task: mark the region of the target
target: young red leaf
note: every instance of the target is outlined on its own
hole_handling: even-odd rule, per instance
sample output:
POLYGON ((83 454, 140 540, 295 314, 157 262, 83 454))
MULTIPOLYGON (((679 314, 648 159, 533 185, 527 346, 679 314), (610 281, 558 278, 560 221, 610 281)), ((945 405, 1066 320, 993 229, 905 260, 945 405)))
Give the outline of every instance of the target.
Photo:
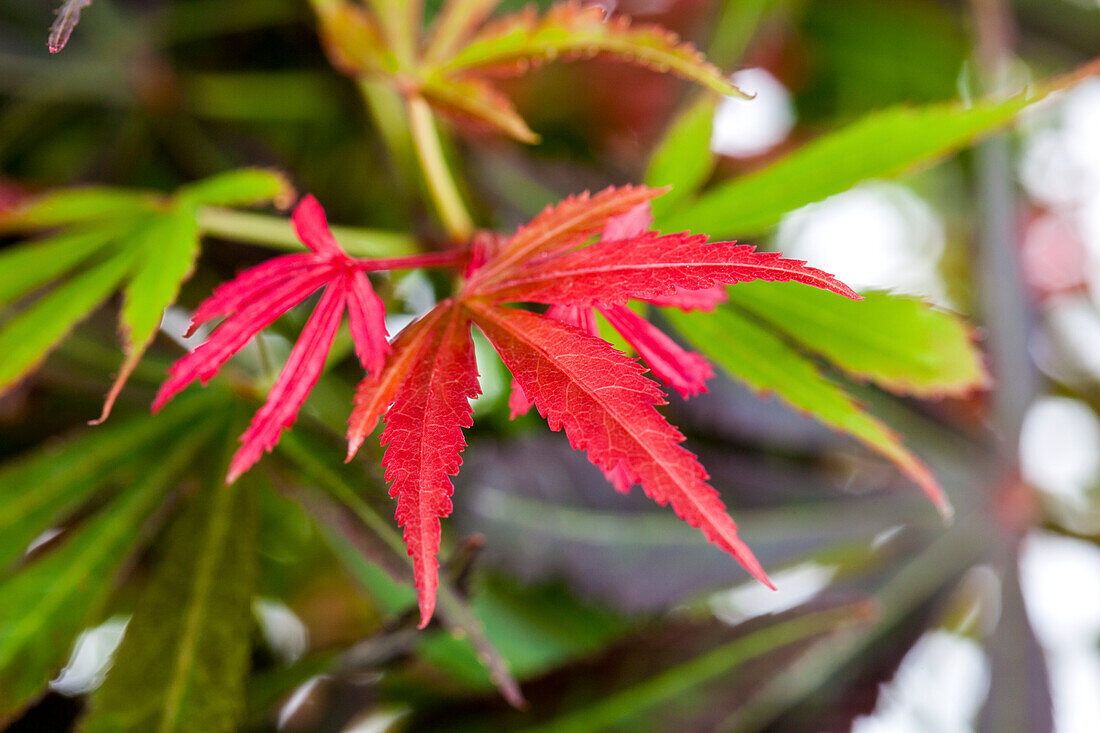
POLYGON ((627 240, 603 241, 585 248, 537 261, 494 284, 480 287, 473 294, 494 301, 529 301, 570 305, 617 304, 632 299, 668 298, 681 290, 707 290, 720 283, 733 283, 757 280, 802 282, 857 300, 861 297, 828 273, 806 265, 803 261, 783 258, 779 253, 756 252, 754 247, 727 242, 709 243, 705 235, 675 234, 661 236, 653 232, 627 240))
POLYGON ((618 188, 610 187, 592 196, 586 192, 566 199, 555 205, 549 205, 527 224, 519 227, 516 232, 503 246, 501 253, 478 272, 476 282, 489 282, 496 276, 539 255, 560 251, 571 246, 580 239, 600 231, 612 217, 623 214, 661 194, 664 189, 625 186, 618 188))
POLYGON ((348 294, 346 274, 344 279, 328 286, 294 346, 283 369, 272 388, 265 403, 255 415, 249 427, 241 437, 242 445, 231 461, 226 483, 231 483, 258 461, 264 451, 270 452, 277 442, 283 428, 288 427, 295 421, 298 411, 320 376, 342 318, 348 294))
POLYGON ((216 289, 213 295, 196 309, 189 332, 219 315, 227 317, 208 339, 170 368, 170 376, 160 388, 152 406, 155 411, 197 378, 205 384, 225 363, 263 329, 322 287, 326 289, 264 404, 242 438, 242 446, 233 459, 227 480, 232 482, 275 445, 283 428, 293 423, 302 404, 319 377, 346 307, 355 350, 364 369, 379 373, 390 350, 384 322, 384 306, 363 271, 379 264, 352 259, 342 250, 329 229, 321 206, 311 195, 302 200, 293 214, 293 224, 301 240, 313 253, 284 255, 245 271, 234 280, 216 289))
POLYGON ((476 78, 463 78, 457 79, 438 76, 432 76, 423 80, 419 90, 426 100, 438 109, 451 114, 460 120, 470 122, 472 127, 485 127, 494 128, 522 142, 532 144, 540 142, 539 136, 531 130, 508 97, 484 80, 476 78))
POLYGON ((173 397, 197 378, 204 385, 220 370, 221 366, 249 342, 254 336, 325 284, 330 274, 326 271, 318 272, 311 269, 295 275, 289 279, 270 288, 259 298, 252 301, 221 323, 209 338, 169 368, 169 379, 162 384, 153 402, 153 410, 157 411, 173 397))
POLYGON ((743 95, 717 67, 705 61, 703 55, 689 43, 683 43, 675 33, 654 24, 632 24, 630 17, 619 15, 609 16, 599 4, 583 4, 576 0, 568 0, 553 6, 540 18, 532 7, 490 23, 450 59, 441 65, 441 71, 451 74, 523 72, 533 64, 562 57, 589 57, 601 54, 676 75, 707 87, 723 95, 743 95))
POLYGON ((590 460, 606 473, 616 476, 617 488, 640 482, 646 494, 660 505, 670 504, 680 518, 703 531, 707 539, 736 558, 752 575, 771 587, 770 581, 749 548, 737 536, 736 527, 714 489, 706 483, 707 474, 694 456, 680 445, 684 437, 656 411, 655 406, 664 402, 656 384, 642 376, 642 367, 610 345, 575 328, 543 316, 473 300, 465 303, 476 325, 485 333, 526 395, 532 399, 552 430, 564 429, 574 448, 585 449, 590 460))
POLYGON ((48 46, 50 53, 58 53, 65 47, 80 18, 81 11, 91 4, 92 0, 67 0, 55 12, 57 17, 49 29, 48 46))
POLYGON ((679 393, 684 399, 706 391, 705 381, 715 376, 712 369, 702 355, 684 349, 654 325, 624 305, 598 308, 607 320, 639 354, 658 379, 679 393))
POLYGON ((441 532, 440 519, 451 514, 453 486, 449 477, 457 474, 461 462, 460 453, 465 446, 462 429, 472 426, 472 410, 468 401, 479 394, 478 377, 469 323, 463 309, 451 304, 442 306, 443 313, 431 333, 432 337, 413 362, 407 378, 395 395, 381 439, 386 448, 383 463, 386 479, 391 482, 390 495, 397 500, 396 520, 404 529, 404 539, 414 566, 422 628, 429 622, 433 612, 438 581, 438 552, 441 532))

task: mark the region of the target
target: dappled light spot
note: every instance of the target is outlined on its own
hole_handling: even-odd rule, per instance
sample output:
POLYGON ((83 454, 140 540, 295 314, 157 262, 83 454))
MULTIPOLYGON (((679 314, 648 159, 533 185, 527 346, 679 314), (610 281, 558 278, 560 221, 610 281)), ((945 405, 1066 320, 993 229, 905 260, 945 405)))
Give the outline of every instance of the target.
POLYGON ((738 88, 755 97, 748 100, 732 96, 725 97, 715 111, 711 142, 711 149, 718 154, 740 158, 756 156, 766 152, 785 140, 795 124, 795 114, 790 92, 773 75, 763 68, 749 68, 738 71, 730 78, 738 88))

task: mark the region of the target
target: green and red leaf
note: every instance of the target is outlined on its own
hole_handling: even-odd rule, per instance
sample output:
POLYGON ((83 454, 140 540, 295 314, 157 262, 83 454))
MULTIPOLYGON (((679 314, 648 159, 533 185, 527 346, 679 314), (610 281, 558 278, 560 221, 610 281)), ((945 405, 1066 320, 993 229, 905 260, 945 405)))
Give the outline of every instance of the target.
POLYGON ((439 66, 446 74, 493 73, 513 73, 525 71, 532 65, 561 58, 581 58, 603 55, 641 65, 663 73, 671 73, 704 86, 721 94, 744 96, 717 67, 707 62, 702 53, 689 43, 682 42, 675 33, 654 24, 633 24, 627 16, 606 14, 602 7, 569 0, 554 6, 540 18, 533 7, 490 23, 450 59, 439 66))

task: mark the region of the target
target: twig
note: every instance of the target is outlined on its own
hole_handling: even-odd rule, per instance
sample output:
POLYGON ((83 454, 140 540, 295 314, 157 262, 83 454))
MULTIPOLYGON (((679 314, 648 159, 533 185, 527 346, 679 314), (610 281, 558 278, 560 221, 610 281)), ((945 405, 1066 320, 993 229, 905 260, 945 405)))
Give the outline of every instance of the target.
POLYGON ((48 45, 50 53, 57 53, 63 49, 67 43, 80 18, 81 11, 91 4, 92 0, 66 0, 61 7, 55 11, 57 17, 51 26, 48 38, 48 45))

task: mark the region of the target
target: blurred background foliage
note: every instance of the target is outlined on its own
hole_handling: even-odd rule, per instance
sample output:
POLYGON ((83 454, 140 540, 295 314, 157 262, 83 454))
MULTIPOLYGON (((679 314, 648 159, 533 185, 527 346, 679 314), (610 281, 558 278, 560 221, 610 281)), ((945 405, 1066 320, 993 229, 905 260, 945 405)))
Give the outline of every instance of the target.
MULTIPOLYGON (((954 125, 931 106, 907 128, 881 109, 979 98, 1070 70, 1100 49, 1100 8, 1087 0, 726 0, 620 0, 615 9, 669 27, 701 47, 757 99, 713 101, 673 77, 602 60, 552 65, 500 84, 543 141, 536 147, 449 125, 448 149, 479 223, 505 232, 565 194, 662 176, 653 149, 667 146, 686 187, 734 185, 819 136, 855 123, 871 127, 842 157, 872 146, 878 162, 841 185, 808 163, 787 171, 774 196, 735 215, 736 188, 710 210, 688 209, 678 190, 657 205, 658 224, 745 238, 809 260, 857 287, 914 294, 973 318, 989 354, 994 390, 930 403, 891 395, 865 383, 846 385, 931 465, 959 512, 949 529, 895 469, 846 438, 720 376, 706 396, 668 406, 781 590, 769 594, 670 514, 609 490, 598 472, 530 417, 508 423, 503 369, 488 359, 443 554, 442 622, 416 633, 413 590, 401 581, 403 551, 374 456, 344 467, 339 439, 357 369, 335 362, 276 455, 236 486, 215 488, 254 394, 226 379, 149 418, 151 394, 181 346, 158 336, 105 427, 87 430, 117 367, 116 302, 99 309, 26 380, 0 400, 0 688, 0 717, 14 731, 68 730, 90 704, 89 730, 145 729, 172 704, 187 714, 189 696, 205 696, 208 719, 179 717, 168 728, 310 731, 385 730, 1086 731, 1100 729, 1100 350, 1100 81, 1087 81, 1027 111, 1017 131, 955 156, 907 155, 906 146, 954 125), (211 677, 168 679, 189 633, 204 640, 188 652, 211 677), (519 679, 530 707, 514 711, 500 696, 503 664, 519 679), (982 72, 988 39, 1012 52, 1001 81, 982 72), (164 681, 121 662, 105 674, 117 649, 118 660, 163 655, 164 681), (198 578, 189 592, 209 594, 200 619, 171 579, 198 578)), ((95 0, 61 55, 44 49, 53 0, 0 0, 0 210, 50 188, 91 183, 164 191, 243 165, 279 170, 323 202, 333 222, 443 241, 413 167, 364 104, 355 83, 330 69, 308 3, 297 0, 95 0)), ((208 235, 199 267, 179 297, 185 307, 271 251, 208 235)), ((411 316, 433 300, 438 283, 415 273, 379 286, 411 316)), ((295 312, 263 339, 278 362, 305 315, 295 312)), ((179 333, 184 316, 170 309, 163 331, 179 333)), ((265 356, 257 348, 242 358, 257 371, 265 356)))

